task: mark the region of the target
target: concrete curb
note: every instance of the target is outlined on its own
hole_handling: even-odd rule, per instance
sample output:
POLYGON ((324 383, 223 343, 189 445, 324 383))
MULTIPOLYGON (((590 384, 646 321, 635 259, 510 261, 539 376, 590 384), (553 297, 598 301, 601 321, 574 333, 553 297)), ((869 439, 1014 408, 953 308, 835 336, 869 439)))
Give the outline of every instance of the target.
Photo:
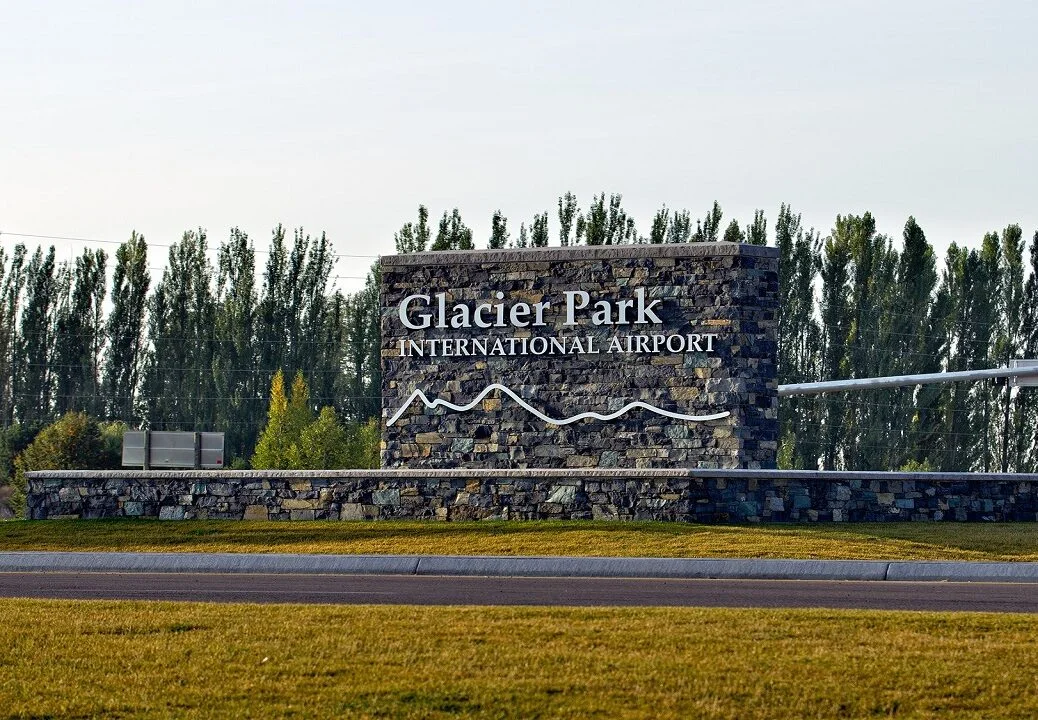
POLYGON ((1038 563, 748 559, 692 559, 668 558, 435 556, 197 553, 58 552, 0 552, 0 572, 185 573, 361 574, 443 576, 627 578, 692 579, 741 579, 1000 582, 1038 583, 1038 563))

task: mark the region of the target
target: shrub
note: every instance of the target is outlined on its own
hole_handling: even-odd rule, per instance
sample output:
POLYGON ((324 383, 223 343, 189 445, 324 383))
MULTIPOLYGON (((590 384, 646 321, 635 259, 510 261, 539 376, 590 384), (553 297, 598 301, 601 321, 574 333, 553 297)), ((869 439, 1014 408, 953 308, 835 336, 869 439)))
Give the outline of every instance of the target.
POLYGON ((334 469, 351 467, 349 455, 349 435, 339 421, 333 407, 324 407, 316 420, 304 428, 297 443, 290 448, 291 465, 292 469, 334 469))
POLYGON ((356 424, 350 427, 349 450, 346 468, 365 468, 376 469, 380 467, 381 434, 379 421, 372 418, 364 423, 356 424))
POLYGON ((69 412, 57 421, 41 430, 34 439, 15 459, 15 499, 18 504, 15 512, 24 517, 24 506, 25 472, 52 469, 111 469, 119 466, 121 460, 118 448, 114 443, 115 434, 126 427, 119 423, 106 424, 103 432, 102 427, 96 420, 81 412, 69 412))

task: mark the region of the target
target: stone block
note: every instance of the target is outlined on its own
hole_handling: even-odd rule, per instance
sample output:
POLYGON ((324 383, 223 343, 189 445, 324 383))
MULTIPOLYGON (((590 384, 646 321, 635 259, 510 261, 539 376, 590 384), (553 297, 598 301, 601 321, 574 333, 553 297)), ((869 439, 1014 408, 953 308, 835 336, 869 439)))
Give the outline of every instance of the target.
POLYGON ((181 520, 185 518, 185 508, 181 506, 162 506, 159 510, 159 520, 181 520))
POLYGON ((372 493, 372 503, 376 505, 391 506, 396 506, 400 505, 400 489, 384 489, 382 490, 377 490, 372 493))
POLYGON ((248 505, 245 509, 243 517, 244 520, 268 520, 268 510, 266 505, 248 505))
POLYGON ((563 485, 553 489, 549 495, 547 501, 549 503, 568 504, 574 502, 577 491, 577 487, 570 485, 563 485))

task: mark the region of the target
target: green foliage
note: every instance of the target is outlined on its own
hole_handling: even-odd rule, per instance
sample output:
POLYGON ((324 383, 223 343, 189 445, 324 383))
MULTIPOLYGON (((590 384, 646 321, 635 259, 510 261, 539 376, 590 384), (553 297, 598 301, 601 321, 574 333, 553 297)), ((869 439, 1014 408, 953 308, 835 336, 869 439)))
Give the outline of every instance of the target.
POLYGON ((903 472, 931 472, 935 470, 928 460, 920 461, 911 458, 898 469, 903 472))
POLYGON ((208 245, 205 230, 184 232, 181 241, 170 246, 167 265, 151 299, 149 311, 149 333, 152 350, 146 356, 143 383, 145 396, 150 399, 146 411, 149 427, 158 430, 191 430, 212 424, 214 404, 209 398, 216 397, 212 366, 214 344, 208 341, 215 325, 216 305, 212 289, 213 267, 208 258, 208 245))
POLYGON ((381 435, 381 426, 379 421, 373 417, 364 422, 352 425, 349 432, 349 450, 346 468, 365 468, 376 469, 380 467, 381 435))
POLYGON ((521 223, 518 235, 514 243, 514 247, 519 248, 524 248, 529 247, 529 235, 525 223, 521 223))
POLYGON ((612 245, 635 242, 638 240, 634 220, 628 216, 622 205, 622 194, 610 194, 607 202, 605 192, 595 196, 586 214, 577 216, 577 237, 578 243, 582 237, 587 245, 612 245))
POLYGON ((302 429, 297 442, 291 448, 289 454, 292 469, 332 469, 350 467, 349 458, 349 439, 346 431, 340 423, 333 408, 326 406, 321 411, 317 419, 302 429))
POLYGON ((783 435, 779 443, 777 457, 777 466, 779 470, 801 469, 797 466, 796 441, 795 436, 788 429, 783 435))
POLYGON ((725 231, 722 240, 726 242, 738 243, 742 243, 746 241, 746 236, 740 227, 738 222, 736 219, 732 219, 725 231))
POLYGON ((763 210, 757 209, 754 214, 753 222, 747 226, 745 234, 746 242, 752 245, 763 246, 767 244, 767 221, 763 210))
MULTIPOLYGON (((115 436, 126 427, 116 423, 101 425, 93 418, 82 412, 68 412, 54 423, 43 428, 28 446, 17 455, 14 462, 15 474, 14 485, 18 503, 24 503, 24 497, 20 496, 25 487, 26 479, 24 474, 29 471, 55 469, 117 469, 121 464, 121 433, 116 443, 115 436)), ((18 508, 19 514, 24 514, 24 505, 18 508)))
POLYGON ((549 243, 548 212, 540 214, 535 214, 533 220, 530 241, 530 247, 547 247, 549 243))
POLYGON ((103 429, 97 420, 82 412, 68 412, 54 423, 43 428, 34 439, 15 459, 16 472, 20 474, 27 471, 51 469, 116 469, 120 463, 121 436, 117 445, 114 439, 115 434, 125 427, 120 424, 106 424, 103 429))
POLYGON ((109 343, 104 369, 103 388, 106 411, 110 417, 128 420, 135 415, 134 394, 138 387, 144 356, 144 340, 145 318, 150 277, 145 237, 133 231, 128 241, 119 246, 116 252, 116 261, 112 285, 112 308, 107 319, 105 333, 109 343))
POLYGON ((292 384, 285 414, 284 428, 286 436, 294 441, 313 420, 313 412, 310 406, 310 391, 302 371, 297 371, 292 384))
POLYGON ((50 416, 53 391, 53 384, 54 310, 56 306, 58 287, 55 272, 55 251, 52 245, 46 255, 38 247, 30 261, 26 272, 25 299, 17 341, 14 399, 15 411, 20 420, 29 424, 45 422, 50 416))
POLYGON ((455 207, 450 214, 445 211, 440 221, 437 235, 431 249, 435 251, 452 250, 469 250, 474 248, 471 229, 466 226, 462 220, 459 210, 455 207))
POLYGON ((666 233, 666 243, 687 243, 691 241, 692 234, 691 225, 691 213, 687 210, 675 211, 672 217, 666 233))
POLYGON ((571 192, 567 192, 558 198, 558 216, 560 224, 560 245, 564 247, 571 244, 571 230, 578 212, 577 197, 571 192))
POLYGON ((315 420, 309 402, 309 393, 305 378, 297 371, 289 396, 285 395, 283 374, 279 370, 272 382, 267 424, 260 438, 251 461, 253 469, 326 469, 379 467, 380 425, 373 419, 344 428, 333 406, 324 406, 315 420))
POLYGON ((123 421, 112 421, 110 422, 99 422, 98 426, 101 438, 101 443, 104 455, 111 464, 110 468, 115 469, 121 467, 123 435, 129 430, 129 426, 123 421))
POLYGON ((270 399, 267 422, 251 459, 251 466, 255 469, 287 469, 290 465, 290 449, 294 439, 288 435, 286 426, 288 406, 288 400, 285 394, 283 371, 277 370, 271 383, 270 399))
POLYGON ((418 207, 418 223, 407 222, 395 235, 394 239, 397 254, 402 254, 425 251, 429 242, 430 234, 428 223, 428 210, 423 204, 418 207))
POLYGON ((670 211, 665 205, 657 211, 653 218, 650 231, 649 240, 650 244, 661 244, 665 242, 670 219, 670 211))
POLYGON ((491 235, 488 244, 488 249, 501 249, 507 247, 509 235, 507 228, 507 218, 502 214, 500 210, 496 210, 492 217, 491 235))
POLYGON ((722 211, 717 201, 714 202, 711 209, 701 221, 697 221, 697 228, 692 238, 692 242, 716 242, 720 231, 720 227, 723 216, 722 211))
MULTIPOLYGON (((95 249, 59 265, 52 249, 0 248, 0 426, 22 439, 66 410, 84 410, 99 417, 136 424, 148 418, 153 429, 223 430, 228 458, 248 458, 258 452, 269 466, 288 467, 287 452, 316 421, 312 411, 330 406, 351 443, 369 450, 347 464, 376 464, 378 433, 355 443, 381 409, 379 268, 375 263, 361 291, 347 294, 329 288, 335 255, 326 236, 274 228, 265 267, 258 269, 252 241, 236 227, 218 249, 214 267, 204 231, 189 232, 170 248, 168 266, 150 296, 147 245, 136 231, 115 253, 112 287, 105 287, 106 253, 95 249), (265 392, 279 368, 310 380, 289 413, 287 388, 284 417, 272 424, 265 392), (112 312, 102 317, 109 290, 112 312)), ((1002 366, 1019 357, 1038 357, 1038 232, 1027 250, 1022 229, 1013 223, 986 235, 975 249, 952 244, 941 264, 918 222, 909 217, 899 242, 880 233, 871 214, 839 215, 828 234, 806 228, 785 203, 775 222, 775 243, 780 252, 778 378, 780 384, 1002 366)), ((779 408, 782 466, 888 470, 914 463, 944 470, 1034 471, 1038 466, 1038 390, 962 383, 805 398, 783 398, 779 408)), ((750 223, 723 222, 718 202, 695 223, 688 209, 656 211, 646 238, 639 235, 618 194, 600 193, 582 210, 571 191, 558 197, 559 244, 678 243, 724 239, 762 245, 768 240, 765 212, 756 210, 750 223)), ((473 236, 457 209, 443 215, 433 243, 427 207, 419 205, 417 217, 394 235, 398 252, 471 248, 473 236)), ((538 213, 510 239, 502 210, 492 216, 490 246, 542 247, 550 240, 547 213, 538 213)), ((10 476, 10 458, 27 444, 20 440, 0 443, 0 473, 10 476)))
POLYGON ((101 371, 104 324, 103 304, 106 293, 106 276, 107 254, 102 250, 87 250, 75 260, 74 268, 63 262, 59 269, 59 291, 57 300, 53 358, 54 378, 54 412, 60 414, 70 410, 82 410, 96 416, 104 411, 101 390, 101 371))

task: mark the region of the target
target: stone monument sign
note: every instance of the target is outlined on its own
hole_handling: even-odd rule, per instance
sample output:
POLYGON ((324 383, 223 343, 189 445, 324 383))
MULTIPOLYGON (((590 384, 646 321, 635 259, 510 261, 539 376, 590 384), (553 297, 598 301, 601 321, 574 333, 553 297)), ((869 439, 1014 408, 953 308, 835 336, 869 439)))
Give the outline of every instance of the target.
POLYGON ((383 466, 389 468, 774 468, 778 433, 776 363, 778 257, 776 249, 729 243, 674 244, 431 252, 381 258, 383 466))

